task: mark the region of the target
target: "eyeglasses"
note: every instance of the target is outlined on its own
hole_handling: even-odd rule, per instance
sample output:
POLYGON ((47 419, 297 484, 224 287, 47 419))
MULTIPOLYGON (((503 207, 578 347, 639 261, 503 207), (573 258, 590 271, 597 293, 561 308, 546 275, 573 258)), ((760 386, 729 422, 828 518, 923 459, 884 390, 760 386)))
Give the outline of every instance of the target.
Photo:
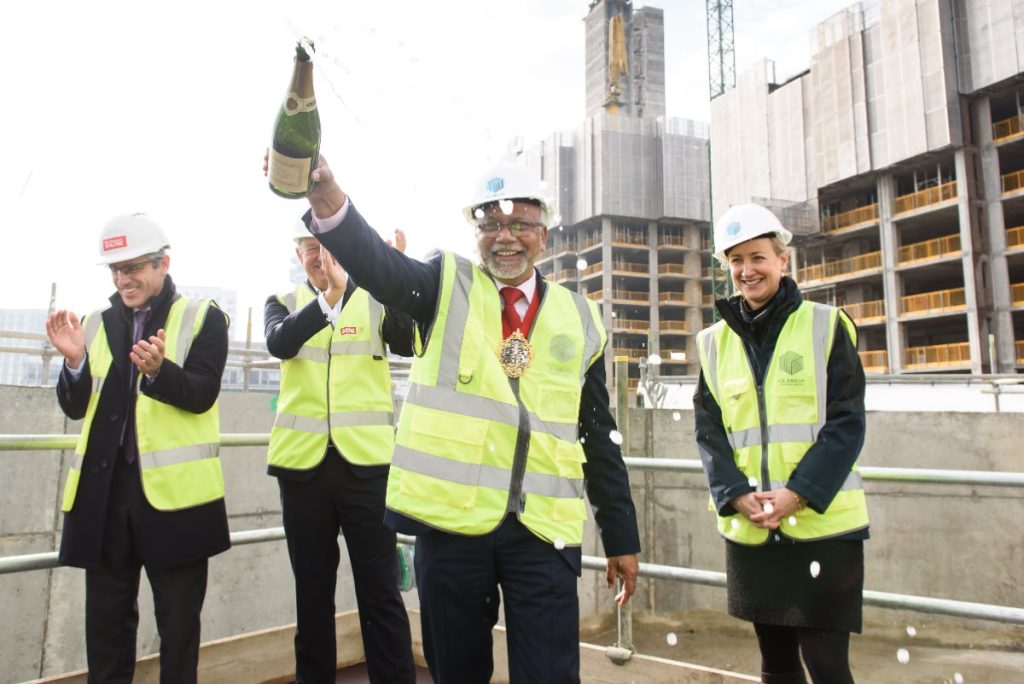
POLYGON ((517 236, 526 231, 531 231, 544 226, 543 224, 517 221, 508 223, 503 223, 496 221, 481 222, 477 224, 477 230, 488 235, 494 235, 500 232, 503 227, 508 229, 513 236, 517 236))
POLYGON ((109 268, 111 276, 115 278, 120 274, 129 277, 141 272, 147 265, 152 264, 155 268, 160 262, 161 258, 151 258, 144 261, 130 263, 122 265, 118 265, 110 264, 109 268))

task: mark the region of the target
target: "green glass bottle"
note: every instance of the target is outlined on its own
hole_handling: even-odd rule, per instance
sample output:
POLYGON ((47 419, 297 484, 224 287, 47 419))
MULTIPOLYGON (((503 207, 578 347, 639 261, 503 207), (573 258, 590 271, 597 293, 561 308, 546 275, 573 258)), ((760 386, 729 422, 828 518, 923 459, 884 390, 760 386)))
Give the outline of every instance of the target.
POLYGON ((292 78, 287 94, 275 121, 272 144, 269 155, 268 182, 272 192, 287 198, 302 198, 312 190, 313 184, 309 177, 317 162, 321 138, 321 126, 314 93, 312 64, 306 45, 311 52, 315 50, 313 42, 306 37, 297 43, 292 78))

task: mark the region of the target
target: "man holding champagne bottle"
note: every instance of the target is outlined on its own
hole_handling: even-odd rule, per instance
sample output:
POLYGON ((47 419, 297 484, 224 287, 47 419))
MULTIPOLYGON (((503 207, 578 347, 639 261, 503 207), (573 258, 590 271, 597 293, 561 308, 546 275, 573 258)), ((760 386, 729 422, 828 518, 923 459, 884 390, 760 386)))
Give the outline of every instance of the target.
POLYGON ((417 535, 415 561, 425 656, 436 684, 489 682, 493 672, 491 631, 497 622, 499 601, 504 600, 510 682, 579 682, 578 596, 586 488, 608 557, 606 579, 610 588, 621 576, 624 588, 614 599, 623 606, 633 594, 638 570, 639 534, 625 466, 611 433, 615 430, 605 385, 603 350, 607 338, 594 303, 540 276, 532 264, 544 249, 551 212, 539 177, 524 167, 507 164, 496 168, 477 185, 464 215, 475 226, 481 265, 451 253, 435 254, 422 263, 389 248, 354 208, 321 155, 312 174, 310 231, 377 300, 412 316, 422 337, 410 375, 410 390, 402 409, 387 490, 386 523, 397 531, 417 535))

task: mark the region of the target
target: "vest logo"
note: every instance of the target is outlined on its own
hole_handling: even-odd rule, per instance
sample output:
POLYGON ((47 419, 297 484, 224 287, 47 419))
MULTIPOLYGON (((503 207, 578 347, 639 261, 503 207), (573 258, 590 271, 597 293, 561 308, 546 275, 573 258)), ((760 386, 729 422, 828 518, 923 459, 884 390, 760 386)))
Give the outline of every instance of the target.
POLYGON ((803 370, 804 364, 804 360, 802 354, 790 351, 783 354, 780 359, 779 364, 781 370, 790 376, 795 375, 803 370))
POLYGON ((341 328, 338 332, 339 335, 354 335, 358 333, 358 328, 355 326, 346 326, 341 328))
POLYGON ((504 179, 500 177, 494 177, 487 181, 486 188, 488 193, 492 194, 496 193, 500 191, 504 188, 504 179))
POLYGON ((555 335, 550 342, 549 352, 552 357, 561 364, 568 363, 575 355, 575 344, 571 337, 567 335, 555 335))
POLYGON ((127 247, 127 240, 125 234, 104 239, 102 243, 102 251, 107 252, 116 249, 127 247))

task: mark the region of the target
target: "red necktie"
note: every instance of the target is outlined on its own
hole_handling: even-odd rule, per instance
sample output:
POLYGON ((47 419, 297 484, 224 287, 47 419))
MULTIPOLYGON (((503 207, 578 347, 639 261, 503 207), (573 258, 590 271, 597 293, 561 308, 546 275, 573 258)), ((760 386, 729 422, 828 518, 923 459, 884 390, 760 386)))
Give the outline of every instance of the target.
POLYGON ((503 337, 507 338, 515 331, 520 329, 522 325, 522 321, 516 309, 515 304, 520 298, 524 297, 523 292, 515 287, 504 287, 499 291, 504 301, 504 307, 502 315, 503 329, 503 337))

